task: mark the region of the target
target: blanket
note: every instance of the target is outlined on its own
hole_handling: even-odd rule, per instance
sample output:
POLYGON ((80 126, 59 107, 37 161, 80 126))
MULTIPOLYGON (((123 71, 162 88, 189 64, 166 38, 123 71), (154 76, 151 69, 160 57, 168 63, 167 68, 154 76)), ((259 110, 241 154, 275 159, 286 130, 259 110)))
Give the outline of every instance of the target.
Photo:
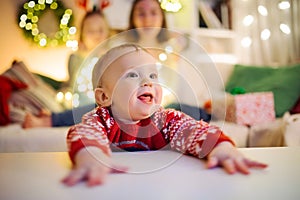
POLYGON ((29 87, 25 83, 0 75, 0 86, 1 84, 0 91, 0 125, 6 125, 10 123, 9 112, 9 99, 10 97, 12 92, 21 89, 23 89, 29 87))

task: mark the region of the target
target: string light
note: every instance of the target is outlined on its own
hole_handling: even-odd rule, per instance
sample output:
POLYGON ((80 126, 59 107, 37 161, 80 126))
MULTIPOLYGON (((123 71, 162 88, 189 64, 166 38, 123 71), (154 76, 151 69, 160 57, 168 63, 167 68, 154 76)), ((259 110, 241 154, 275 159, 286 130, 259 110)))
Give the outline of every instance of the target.
POLYGON ((52 46, 56 46, 64 44, 68 44, 67 46, 70 47, 75 48, 78 44, 74 42, 72 43, 68 43, 68 41, 72 41, 72 39, 76 33, 76 28, 68 25, 72 22, 72 9, 64 9, 63 5, 60 1, 56 0, 30 0, 22 5, 19 12, 19 26, 24 32, 25 37, 29 38, 33 42, 37 44, 41 47, 52 46), (54 13, 59 22, 59 26, 57 32, 50 36, 45 33, 40 32, 39 25, 39 20, 45 12, 50 11, 54 12, 54 13))
POLYGON ((73 93, 72 99, 73 107, 78 107, 78 106, 86 104, 88 102, 92 102, 94 99, 94 93, 93 86, 90 80, 92 79, 92 73, 93 69, 99 58, 99 57, 95 56, 97 57, 92 57, 91 59, 84 63, 84 67, 80 69, 80 70, 76 79, 76 81, 73 93))
POLYGON ((261 33, 261 39, 264 40, 268 40, 270 38, 271 34, 270 30, 268 29, 264 29, 261 33))
POLYGON ((178 12, 182 7, 182 5, 179 0, 160 0, 161 6, 161 8, 167 11, 168 12, 178 12))
POLYGON ((252 42, 252 39, 249 37, 244 37, 241 41, 241 45, 246 48, 251 46, 252 42))
POLYGON ((165 53, 160 53, 159 56, 159 60, 162 61, 166 61, 168 57, 165 53))
POLYGON ((289 9, 290 7, 290 3, 287 1, 283 1, 278 4, 278 8, 282 10, 289 9))
POLYGON ((244 27, 245 26, 249 26, 253 23, 254 19, 255 18, 251 15, 247 15, 243 20, 244 27))
POLYGON ((289 26, 285 24, 281 23, 283 24, 280 24, 280 30, 284 33, 288 35, 288 33, 289 35, 291 31, 289 26))
POLYGON ((263 16, 267 16, 268 15, 268 11, 266 7, 261 5, 259 5, 258 8, 258 12, 263 16))

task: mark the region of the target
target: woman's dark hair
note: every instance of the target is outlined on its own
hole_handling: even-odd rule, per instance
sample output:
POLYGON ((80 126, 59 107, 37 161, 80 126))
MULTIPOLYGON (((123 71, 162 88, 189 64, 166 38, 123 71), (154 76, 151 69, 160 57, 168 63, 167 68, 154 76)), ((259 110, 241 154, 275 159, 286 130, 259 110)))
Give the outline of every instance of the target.
MULTIPOLYGON (((136 8, 136 5, 140 2, 144 0, 134 0, 132 4, 132 5, 129 17, 129 24, 128 31, 129 29, 132 35, 131 36, 133 41, 136 42, 139 40, 139 35, 134 24, 133 15, 134 12, 136 8)), ((152 0, 158 4, 163 17, 162 25, 161 30, 157 36, 158 43, 159 42, 164 42, 168 40, 169 38, 166 29, 167 29, 167 25, 166 18, 165 14, 163 10, 160 6, 160 4, 158 0, 152 0)))

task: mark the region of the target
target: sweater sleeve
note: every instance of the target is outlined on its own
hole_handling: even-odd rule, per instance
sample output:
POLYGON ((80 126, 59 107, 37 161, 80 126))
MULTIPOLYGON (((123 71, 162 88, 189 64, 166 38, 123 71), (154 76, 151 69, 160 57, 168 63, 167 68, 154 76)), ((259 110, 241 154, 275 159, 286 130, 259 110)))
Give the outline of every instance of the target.
POLYGON ((82 123, 77 124, 71 127, 68 132, 67 137, 67 143, 69 155, 71 160, 74 165, 75 163, 75 156, 77 152, 83 148, 90 146, 94 146, 97 147, 102 150, 105 154, 110 155, 111 151, 109 146, 109 142, 107 136, 107 132, 105 126, 98 120, 99 116, 97 115, 95 110, 93 110, 83 116, 82 123))
POLYGON ((205 158, 212 150, 216 145, 222 142, 227 141, 235 145, 233 141, 227 136, 223 132, 219 127, 211 125, 206 122, 202 121, 198 121, 183 113, 178 111, 172 110, 168 110, 166 116, 167 114, 167 130, 168 136, 170 140, 171 148, 172 148, 183 153, 188 154, 201 158, 205 158))

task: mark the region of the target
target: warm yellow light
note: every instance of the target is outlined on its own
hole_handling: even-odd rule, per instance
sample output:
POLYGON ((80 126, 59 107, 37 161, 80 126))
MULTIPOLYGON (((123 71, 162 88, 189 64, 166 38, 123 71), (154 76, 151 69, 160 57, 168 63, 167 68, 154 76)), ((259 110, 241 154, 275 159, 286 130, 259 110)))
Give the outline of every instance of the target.
POLYGON ((87 90, 87 86, 85 84, 82 84, 78 85, 78 90, 79 92, 83 92, 87 90))
POLYGON ((271 34, 270 30, 268 29, 264 29, 261 33, 261 39, 264 40, 268 40, 270 38, 271 34))
POLYGON ((67 25, 69 20, 70 19, 68 19, 64 17, 61 19, 61 24, 63 25, 67 25))
POLYGON ((285 24, 280 24, 280 29, 283 33, 288 34, 290 34, 291 31, 289 26, 285 24))
POLYGON ((249 26, 253 23, 254 19, 255 18, 251 15, 247 15, 245 18, 244 16, 243 23, 245 26, 249 26))
POLYGON ((267 16, 268 15, 268 11, 266 7, 261 5, 259 6, 258 7, 258 12, 263 16, 267 16))
POLYGON ((27 30, 31 30, 32 28, 32 24, 31 23, 27 23, 25 26, 26 31, 27 30))
POLYGON ((90 91, 87 92, 87 94, 88 98, 93 99, 94 97, 94 92, 90 90, 90 91))
POLYGON ((39 45, 43 47, 44 46, 46 46, 47 42, 48 41, 44 38, 43 38, 39 41, 39 45))
POLYGON ((79 107, 79 103, 80 103, 78 99, 77 100, 73 100, 73 107, 75 108, 79 107))
POLYGON ((33 23, 37 23, 38 21, 38 17, 37 16, 33 16, 31 20, 33 23))
POLYGON ((23 14, 22 14, 20 18, 20 20, 25 22, 27 19, 27 15, 23 14))
POLYGON ((282 10, 289 9, 290 7, 290 3, 287 1, 283 1, 278 4, 278 8, 282 10))
POLYGON ((68 47, 76 50, 78 47, 78 41, 76 40, 69 40, 66 42, 66 46, 68 47))
POLYGON ((65 13, 69 15, 72 15, 72 10, 70 9, 66 9, 65 13))
POLYGON ((22 29, 23 28, 26 26, 26 22, 24 21, 20 21, 19 25, 22 29))
POLYGON ((78 85, 83 83, 84 82, 84 78, 82 76, 78 76, 76 80, 76 81, 78 85))
POLYGON ((252 39, 249 37, 244 37, 241 41, 241 45, 246 48, 251 46, 252 42, 252 39))
POLYGON ((182 7, 182 6, 179 0, 160 0, 161 4, 161 8, 169 12, 178 12, 182 7))
POLYGON ((48 4, 50 4, 54 1, 52 0, 46 0, 47 5, 48 4))
POLYGON ((33 28, 35 29, 32 29, 32 35, 36 36, 37 35, 39 34, 39 30, 37 28, 33 28))
POLYGON ((58 102, 62 102, 64 98, 64 96, 63 92, 58 92, 56 95, 56 99, 58 102))
POLYGON ((42 4, 38 7, 40 7, 40 10, 43 10, 47 7, 46 6, 45 4, 42 4))
POLYGON ((33 8, 34 8, 35 4, 35 2, 33 1, 31 1, 28 3, 28 7, 33 8))
POLYGON ((75 35, 77 31, 76 27, 73 26, 69 28, 69 34, 74 35, 75 35))
POLYGON ((50 8, 54 10, 57 9, 58 5, 56 2, 53 2, 50 6, 50 8))
POLYGON ((160 55, 159 53, 159 60, 162 61, 166 61, 167 59, 167 55, 165 53, 161 53, 160 55))
POLYGON ((70 92, 66 92, 65 95, 65 100, 70 101, 72 98, 72 93, 70 92))
POLYGON ((169 54, 173 52, 173 47, 169 45, 165 47, 166 54, 167 53, 169 54))

